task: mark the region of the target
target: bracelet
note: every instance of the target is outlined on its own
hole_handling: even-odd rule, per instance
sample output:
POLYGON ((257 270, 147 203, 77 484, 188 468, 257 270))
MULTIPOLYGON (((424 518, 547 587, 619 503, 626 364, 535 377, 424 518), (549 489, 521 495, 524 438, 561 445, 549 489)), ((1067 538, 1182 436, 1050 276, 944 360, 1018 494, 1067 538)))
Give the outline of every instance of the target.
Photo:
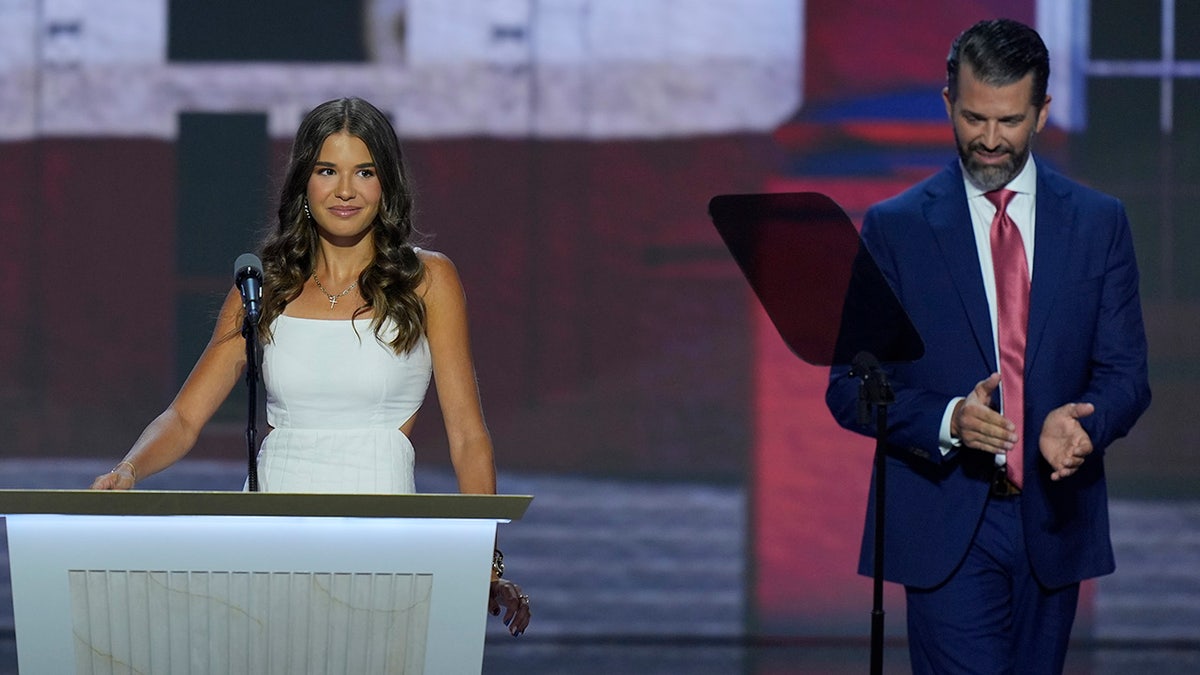
POLYGON ((492 575, 494 581, 502 578, 505 569, 503 552, 497 548, 494 552, 492 564, 492 575))
POLYGON ((137 474, 136 469, 130 461, 124 460, 115 465, 111 471, 111 473, 123 473, 117 470, 123 465, 128 467, 130 476, 135 483, 137 482, 137 474))

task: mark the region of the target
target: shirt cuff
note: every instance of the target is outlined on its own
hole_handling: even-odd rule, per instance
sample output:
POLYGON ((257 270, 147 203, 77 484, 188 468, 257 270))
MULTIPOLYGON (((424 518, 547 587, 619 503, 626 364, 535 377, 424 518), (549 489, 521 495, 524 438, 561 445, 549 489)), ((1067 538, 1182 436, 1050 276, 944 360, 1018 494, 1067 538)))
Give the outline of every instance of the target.
POLYGON ((951 421, 954 410, 959 402, 965 400, 965 397, 956 397, 951 399, 946 408, 943 415, 939 437, 939 447, 943 457, 962 447, 961 440, 951 437, 951 421))

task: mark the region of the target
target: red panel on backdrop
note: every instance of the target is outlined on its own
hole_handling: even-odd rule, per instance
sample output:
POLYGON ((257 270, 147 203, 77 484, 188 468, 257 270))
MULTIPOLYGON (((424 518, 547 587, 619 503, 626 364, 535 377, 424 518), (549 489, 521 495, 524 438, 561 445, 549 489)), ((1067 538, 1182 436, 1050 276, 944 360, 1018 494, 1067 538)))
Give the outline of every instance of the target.
MULTIPOLYGON (((754 191, 770 173, 773 149, 767 136, 717 136, 699 138, 612 142, 471 139, 408 142, 405 146, 418 187, 418 225, 437 235, 428 247, 445 252, 458 266, 468 293, 474 347, 484 406, 505 468, 739 478, 747 462, 750 406, 749 330, 744 321, 744 283, 707 218, 705 204, 716 193, 754 191)), ((423 460, 444 461, 444 437, 430 401, 414 436, 423 460)))
POLYGON ((10 414, 0 415, 0 436, 10 446, 22 447, 35 434, 36 426, 29 423, 29 394, 27 385, 34 373, 31 361, 30 325, 35 303, 32 280, 36 270, 35 252, 37 248, 40 201, 37 190, 38 146, 31 142, 5 144, 0 156, 0 185, 4 186, 5 198, 0 200, 0 231, 3 235, 0 251, 0 406, 10 414))
POLYGON ((806 0, 805 98, 811 103, 932 85, 939 88, 944 81, 946 54, 954 36, 980 19, 1006 17, 1033 24, 1036 0, 928 0, 924 2, 895 2, 891 0, 806 0))
MULTIPOLYGON (((823 400, 829 369, 805 364, 789 352, 764 311, 753 311, 755 368, 755 456, 753 476, 752 593, 754 629, 762 634, 856 635, 866 633, 871 600, 870 580, 856 575, 857 561, 874 445, 871 439, 841 429, 828 413, 823 400)), ((794 181, 778 180, 767 185, 767 192, 820 192, 833 198, 859 226, 866 207, 907 187, 905 180, 806 179, 794 181)), ((902 605, 902 597, 890 588, 886 601, 890 612, 902 605)))
POLYGON ((93 448, 97 439, 126 438, 126 444, 165 403, 164 397, 172 388, 175 313, 174 192, 175 155, 169 142, 126 139, 56 139, 40 141, 40 160, 36 163, 41 189, 32 193, 41 208, 34 254, 25 285, 34 294, 36 311, 29 314, 27 353, 34 376, 26 385, 43 390, 30 392, 31 404, 41 407, 35 454, 67 455, 90 451, 109 456, 123 452, 123 447, 93 448))

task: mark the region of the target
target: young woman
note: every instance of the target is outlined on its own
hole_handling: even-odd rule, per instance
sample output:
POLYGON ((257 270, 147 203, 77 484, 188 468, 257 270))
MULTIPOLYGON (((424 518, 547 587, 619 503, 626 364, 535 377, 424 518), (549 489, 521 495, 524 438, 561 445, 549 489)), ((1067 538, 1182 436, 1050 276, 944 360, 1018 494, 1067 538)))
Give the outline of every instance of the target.
MULTIPOLYGON (((443 255, 413 246, 412 195, 396 133, 384 114, 363 99, 347 98, 322 103, 304 118, 294 141, 278 208, 278 225, 263 245, 263 301, 259 322, 268 428, 259 452, 260 490, 282 492, 413 493, 414 450, 408 436, 431 379, 435 377, 454 469, 461 493, 495 494, 496 480, 491 439, 484 422, 469 343, 464 293, 453 263, 443 255)), ((224 302, 211 340, 175 399, 146 429, 114 470, 94 479, 93 489, 125 489, 181 459, 193 446, 201 430, 245 372, 246 360, 241 328, 245 316, 239 291, 233 288, 224 302)), ((522 634, 530 619, 529 600, 515 583, 494 578, 489 606, 493 615, 505 608, 504 620, 513 636, 522 634)))

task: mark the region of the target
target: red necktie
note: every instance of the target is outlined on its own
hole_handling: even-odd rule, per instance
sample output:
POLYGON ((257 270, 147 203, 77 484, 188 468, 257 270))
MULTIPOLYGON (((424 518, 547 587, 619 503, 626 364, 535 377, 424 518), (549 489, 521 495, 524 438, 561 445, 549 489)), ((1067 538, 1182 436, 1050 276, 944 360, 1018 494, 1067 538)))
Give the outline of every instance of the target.
POLYGON ((1004 189, 984 194, 998 209, 991 225, 990 240, 995 277, 1000 361, 1002 409, 1005 416, 1016 425, 1017 441, 1013 450, 1006 454, 1006 472, 1009 479, 1020 488, 1023 484, 1023 463, 1024 433, 1023 418, 1024 404, 1023 387, 1030 279, 1028 264, 1021 234, 1006 210, 1015 192, 1004 189))

